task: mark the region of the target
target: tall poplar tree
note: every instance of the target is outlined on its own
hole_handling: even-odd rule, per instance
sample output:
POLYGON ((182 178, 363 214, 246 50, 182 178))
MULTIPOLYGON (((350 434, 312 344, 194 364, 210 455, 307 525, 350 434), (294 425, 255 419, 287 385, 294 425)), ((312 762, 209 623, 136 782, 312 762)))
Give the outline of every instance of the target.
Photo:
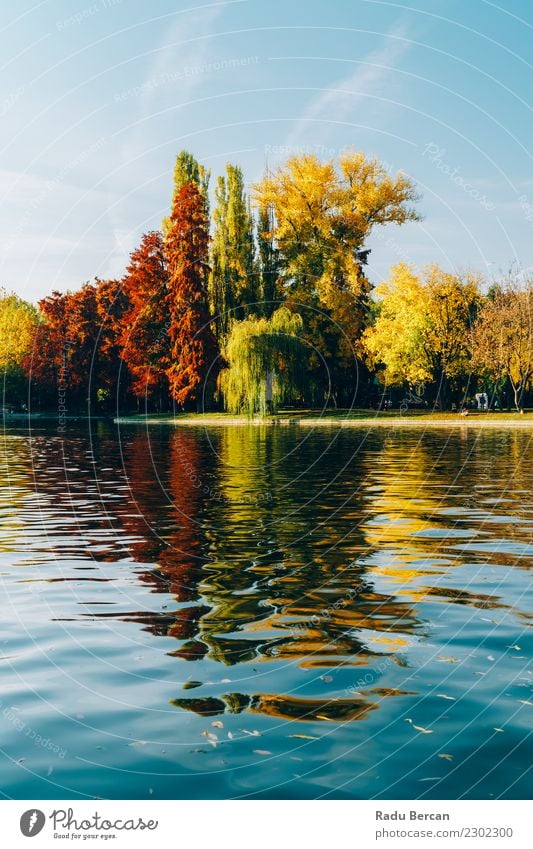
POLYGON ((176 192, 165 240, 165 248, 168 266, 168 290, 167 301, 169 316, 170 365, 167 371, 171 395, 182 407, 195 400, 198 411, 202 408, 205 395, 211 395, 207 386, 217 378, 214 369, 217 357, 216 342, 211 328, 208 304, 207 282, 209 270, 208 258, 209 224, 201 191, 195 183, 186 183, 176 192))
POLYGON ((218 178, 215 190, 214 229, 211 262, 212 269, 209 284, 210 306, 215 319, 217 338, 222 342, 226 337, 233 320, 241 320, 250 312, 258 312, 259 288, 255 256, 253 219, 244 188, 244 179, 241 169, 237 166, 228 163, 226 167, 226 175, 218 178))

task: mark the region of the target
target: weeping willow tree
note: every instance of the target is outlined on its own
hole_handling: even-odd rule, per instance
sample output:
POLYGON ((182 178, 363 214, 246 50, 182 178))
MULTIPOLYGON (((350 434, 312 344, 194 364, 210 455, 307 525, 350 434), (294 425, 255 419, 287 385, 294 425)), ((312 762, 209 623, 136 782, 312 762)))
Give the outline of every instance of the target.
POLYGON ((219 388, 224 397, 226 409, 232 413, 245 413, 251 417, 255 414, 265 415, 276 410, 280 403, 294 399, 304 380, 304 356, 305 350, 301 337, 303 325, 300 315, 291 313, 287 308, 283 307, 273 313, 271 318, 253 316, 234 324, 228 339, 224 353, 228 366, 219 375, 219 388))

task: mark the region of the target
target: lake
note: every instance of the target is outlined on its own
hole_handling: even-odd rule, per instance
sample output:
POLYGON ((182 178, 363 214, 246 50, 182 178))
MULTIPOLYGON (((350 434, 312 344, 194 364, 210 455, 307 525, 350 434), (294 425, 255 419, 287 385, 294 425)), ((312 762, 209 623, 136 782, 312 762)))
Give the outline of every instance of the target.
POLYGON ((301 428, 296 426, 188 427, 67 423, 66 433, 36 420, 30 429, 10 425, 1 436, 0 570, 2 575, 0 748, 2 793, 16 799, 153 798, 523 799, 531 796, 533 694, 529 662, 532 644, 532 462, 528 430, 301 428))

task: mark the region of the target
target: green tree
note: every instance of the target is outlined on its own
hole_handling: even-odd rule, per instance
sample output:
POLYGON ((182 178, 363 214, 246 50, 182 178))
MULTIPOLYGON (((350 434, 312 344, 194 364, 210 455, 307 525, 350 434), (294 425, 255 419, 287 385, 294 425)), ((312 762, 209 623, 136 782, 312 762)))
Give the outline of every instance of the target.
MULTIPOLYGON (((173 210, 175 205, 176 199, 181 189, 184 185, 191 184, 195 185, 201 195, 204 205, 205 214, 208 219, 209 215, 209 197, 208 193, 210 177, 210 170, 198 162, 198 161, 191 152, 183 150, 177 154, 173 175, 173 191, 171 205, 171 210, 173 210)), ((167 215, 163 220, 161 229, 164 236, 166 234, 170 225, 170 219, 167 215)))
POLYGON ((305 348, 301 339, 302 325, 301 317, 282 306, 269 318, 252 316, 242 321, 234 323, 224 351, 224 356, 228 366, 219 375, 219 386, 224 396, 226 408, 233 413, 245 412, 251 417, 257 413, 264 415, 275 410, 280 403, 294 399, 303 382, 305 348))
POLYGON ((257 311, 258 290, 253 229, 253 221, 244 188, 244 179, 241 169, 237 166, 228 163, 226 167, 226 175, 218 178, 215 190, 214 229, 211 253, 211 271, 209 285, 211 311, 215 318, 217 337, 221 342, 227 335, 230 324, 235 319, 242 319, 249 310, 257 311))
POLYGON ((280 262, 279 251, 275 243, 274 234, 275 225, 273 208, 267 205, 263 205, 259 207, 257 227, 257 240, 259 257, 261 281, 261 297, 263 313, 268 317, 274 312, 281 297, 278 281, 280 273, 280 262))

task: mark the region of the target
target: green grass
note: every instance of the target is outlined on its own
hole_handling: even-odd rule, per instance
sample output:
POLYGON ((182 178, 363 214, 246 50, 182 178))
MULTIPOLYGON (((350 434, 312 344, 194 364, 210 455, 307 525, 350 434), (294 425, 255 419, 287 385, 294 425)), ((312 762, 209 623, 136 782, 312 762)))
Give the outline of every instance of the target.
MULTIPOLYGON (((430 412, 415 410, 400 411, 396 409, 381 411, 371 409, 303 410, 282 410, 275 414, 266 417, 265 421, 269 422, 293 420, 298 421, 303 421, 307 419, 338 420, 385 420, 410 419, 434 421, 445 421, 454 422, 458 420, 465 420, 456 412, 430 412)), ((243 422, 247 421, 247 417, 220 412, 196 413, 181 412, 183 413, 160 413, 136 414, 119 417, 119 421, 136 422, 172 422, 181 420, 201 423, 208 420, 224 423, 243 422)), ((523 416, 514 411, 482 412, 478 411, 469 411, 468 419, 507 421, 520 421, 533 419, 533 413, 527 411, 523 416)))

